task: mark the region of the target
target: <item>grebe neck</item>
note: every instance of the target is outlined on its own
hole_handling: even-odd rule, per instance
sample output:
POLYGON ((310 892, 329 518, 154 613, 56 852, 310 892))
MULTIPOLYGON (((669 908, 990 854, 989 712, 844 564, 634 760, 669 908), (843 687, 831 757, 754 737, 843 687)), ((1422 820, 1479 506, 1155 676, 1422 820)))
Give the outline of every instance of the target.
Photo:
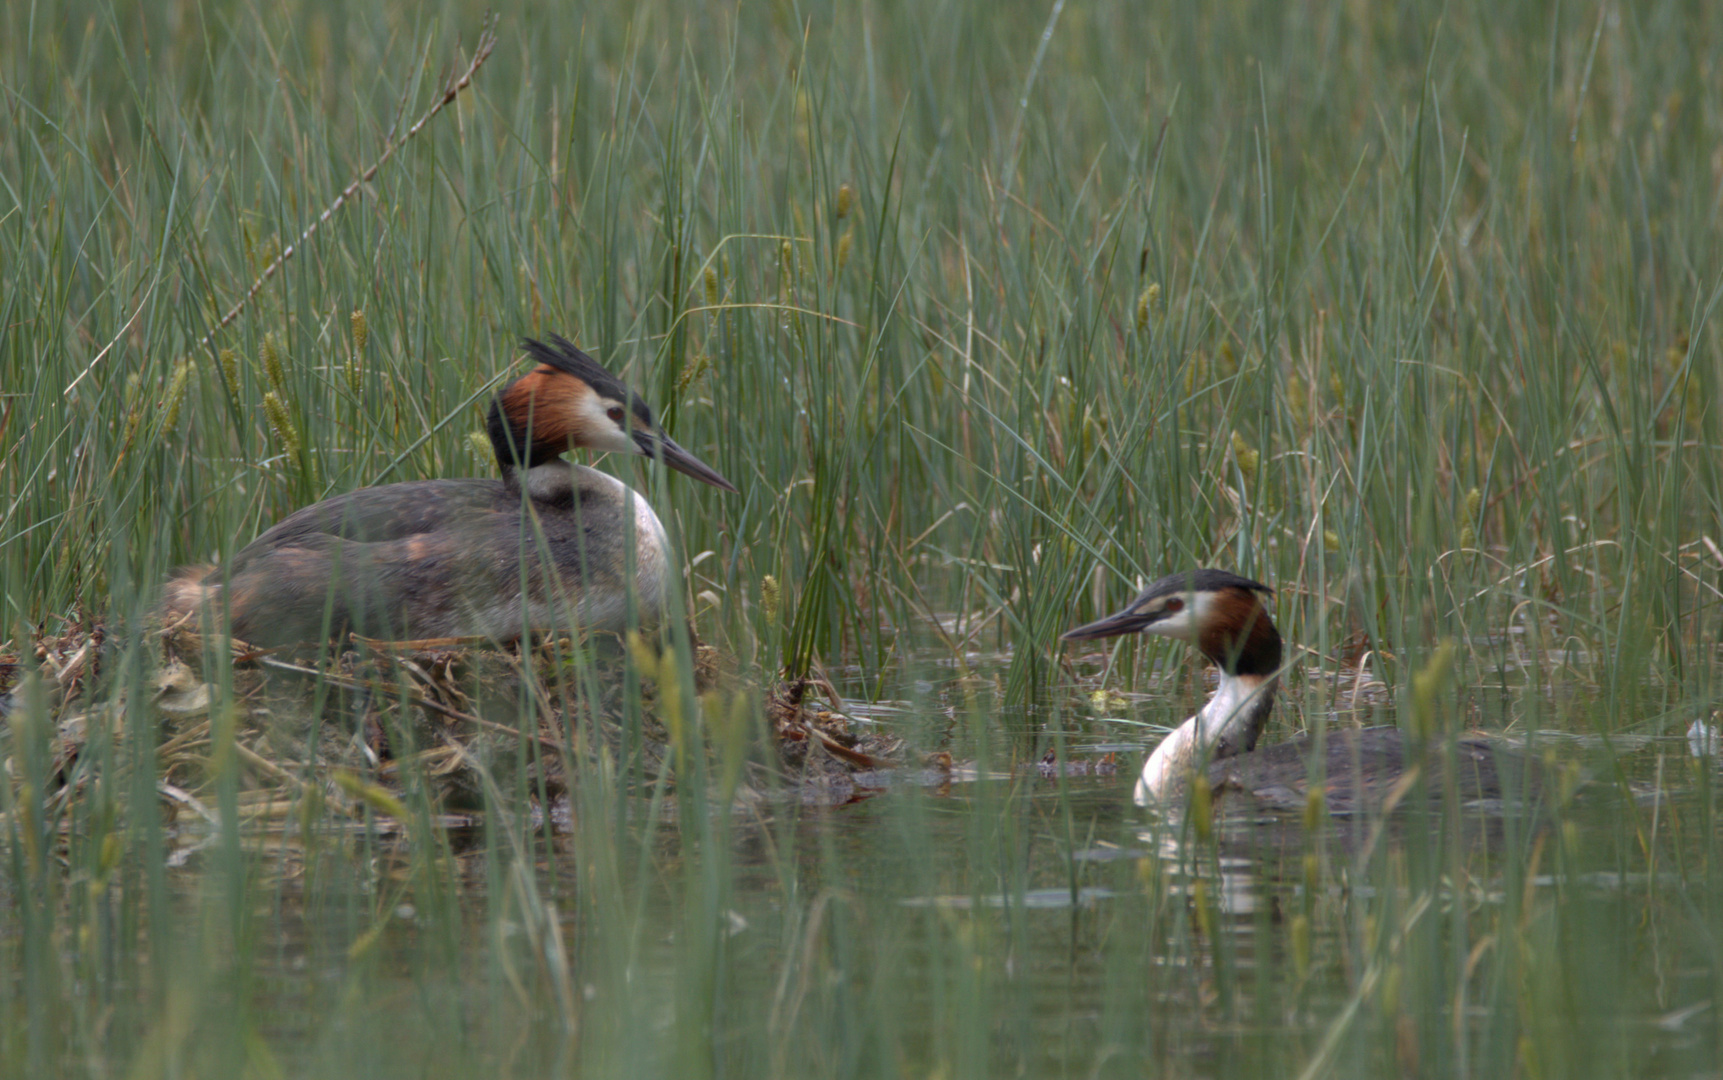
POLYGON ((1134 793, 1138 806, 1162 802, 1183 789, 1194 771, 1206 767, 1209 762, 1253 750, 1270 714, 1278 681, 1275 675, 1231 673, 1222 668, 1218 688, 1202 709, 1167 736, 1157 747, 1146 762, 1134 793))

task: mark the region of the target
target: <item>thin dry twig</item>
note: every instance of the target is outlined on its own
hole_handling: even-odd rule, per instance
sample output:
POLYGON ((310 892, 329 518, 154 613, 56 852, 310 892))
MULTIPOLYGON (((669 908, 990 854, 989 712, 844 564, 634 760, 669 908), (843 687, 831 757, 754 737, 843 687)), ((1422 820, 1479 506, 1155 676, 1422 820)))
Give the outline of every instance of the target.
MULTIPOLYGON (((473 58, 465 70, 445 84, 444 90, 426 112, 401 136, 388 144, 379 157, 343 190, 304 231, 295 243, 286 247, 264 270, 247 291, 197 344, 192 351, 196 352, 208 346, 217 334, 236 319, 281 267, 309 241, 322 225, 332 218, 363 186, 373 180, 385 163, 470 85, 479 69, 492 53, 497 42, 495 31, 500 17, 491 14, 484 24, 473 58)), ((68 396, 120 339, 116 337, 66 388, 63 394, 68 396)))
POLYGON ((377 160, 352 181, 302 234, 296 243, 285 248, 263 272, 248 291, 198 344, 199 350, 207 345, 217 332, 229 325, 267 282, 315 233, 330 218, 367 183, 374 179, 382 166, 464 90, 470 85, 478 70, 492 53, 496 44, 495 28, 499 17, 492 15, 484 26, 473 58, 465 71, 445 85, 444 91, 428 110, 398 139, 389 144, 377 160))

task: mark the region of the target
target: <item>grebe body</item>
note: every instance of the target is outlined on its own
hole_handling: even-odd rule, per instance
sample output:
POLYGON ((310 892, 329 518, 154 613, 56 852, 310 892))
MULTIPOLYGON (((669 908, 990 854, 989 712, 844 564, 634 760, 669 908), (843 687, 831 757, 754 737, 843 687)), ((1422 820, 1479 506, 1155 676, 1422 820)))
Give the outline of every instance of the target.
POLYGON ((1062 640, 1090 640, 1137 632, 1152 633, 1191 643, 1218 667, 1218 689, 1200 711, 1165 737, 1147 759, 1133 795, 1139 806, 1167 803, 1183 793, 1195 772, 1202 769, 1213 791, 1243 791, 1268 808, 1294 810, 1305 806, 1312 774, 1322 777, 1326 807, 1333 813, 1344 814, 1382 806, 1407 776, 1408 765, 1428 763, 1432 771, 1431 794, 1439 796, 1449 775, 1463 804, 1501 799, 1503 786, 1498 756, 1515 760, 1528 790, 1537 780, 1523 760, 1482 737, 1467 736, 1454 741, 1452 755, 1435 746, 1413 750, 1401 730, 1392 725, 1328 731, 1321 769, 1315 769, 1316 742, 1309 734, 1261 750, 1255 748, 1272 710, 1284 644, 1265 602, 1273 591, 1261 583, 1216 568, 1172 574, 1151 584, 1120 612, 1067 632, 1062 640))
POLYGON ((164 615, 224 617, 233 637, 262 646, 324 639, 350 630, 386 639, 480 636, 509 642, 526 630, 572 628, 621 630, 633 615, 642 627, 661 623, 673 576, 666 531, 644 498, 612 475, 561 459, 571 447, 644 455, 728 492, 736 488, 660 431, 646 405, 593 359, 554 334, 550 344, 528 340, 523 348, 538 366, 499 391, 489 413, 489 434, 502 479, 440 479, 363 488, 305 507, 272 526, 222 567, 191 567, 167 585, 164 615))

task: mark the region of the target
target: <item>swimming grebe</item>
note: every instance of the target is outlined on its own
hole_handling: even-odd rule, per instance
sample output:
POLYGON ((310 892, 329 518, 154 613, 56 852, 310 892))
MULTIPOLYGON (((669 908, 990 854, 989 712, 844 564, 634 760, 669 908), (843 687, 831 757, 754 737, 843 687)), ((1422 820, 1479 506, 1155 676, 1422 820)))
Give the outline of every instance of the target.
POLYGON ((482 636, 512 641, 527 629, 579 628, 623 630, 632 600, 642 627, 662 622, 667 589, 674 587, 664 526, 642 496, 611 475, 561 459, 573 447, 645 456, 725 491, 738 489, 677 444, 657 426, 647 405, 589 355, 555 334, 549 344, 529 339, 521 347, 537 366, 499 391, 489 410, 488 431, 502 479, 432 479, 359 489, 301 509, 273 526, 221 567, 191 567, 169 582, 163 606, 166 619, 224 614, 233 637, 260 646, 320 640, 352 630, 387 639, 482 636))
MULTIPOLYGON (((1308 734, 1262 750, 1254 749, 1271 712, 1281 667, 1283 642, 1264 601, 1273 591, 1261 583, 1217 568, 1169 575, 1153 583, 1120 612, 1067 632, 1061 640, 1078 641, 1144 631, 1191 643, 1219 668, 1219 686, 1202 709, 1167 736, 1149 757, 1134 791, 1137 805, 1166 803, 1182 792, 1196 769, 1203 768, 1213 791, 1241 790, 1271 808, 1294 810, 1306 805, 1313 740, 1308 734)), ((1381 805, 1406 772, 1409 744, 1397 726, 1329 731, 1323 773, 1327 809, 1342 814, 1381 805)), ((1522 759, 1478 736, 1455 740, 1454 781, 1463 804, 1502 796, 1496 755, 1507 755, 1521 766, 1522 794, 1529 795, 1536 780, 1522 759)), ((1432 796, 1441 794, 1444 759, 1431 748, 1432 796)))

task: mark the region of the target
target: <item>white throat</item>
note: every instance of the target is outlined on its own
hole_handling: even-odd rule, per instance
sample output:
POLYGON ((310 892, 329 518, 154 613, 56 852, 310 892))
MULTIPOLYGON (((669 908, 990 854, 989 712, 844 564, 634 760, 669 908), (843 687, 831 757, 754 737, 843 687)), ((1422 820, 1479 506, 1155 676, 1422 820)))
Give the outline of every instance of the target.
POLYGON ((1168 735, 1156 748, 1146 762, 1134 793, 1135 804, 1145 806, 1160 803, 1183 789, 1194 770, 1205 768, 1210 761, 1248 751, 1253 745, 1272 704, 1276 679, 1259 675, 1234 675, 1221 671, 1218 689, 1200 711, 1168 735))

